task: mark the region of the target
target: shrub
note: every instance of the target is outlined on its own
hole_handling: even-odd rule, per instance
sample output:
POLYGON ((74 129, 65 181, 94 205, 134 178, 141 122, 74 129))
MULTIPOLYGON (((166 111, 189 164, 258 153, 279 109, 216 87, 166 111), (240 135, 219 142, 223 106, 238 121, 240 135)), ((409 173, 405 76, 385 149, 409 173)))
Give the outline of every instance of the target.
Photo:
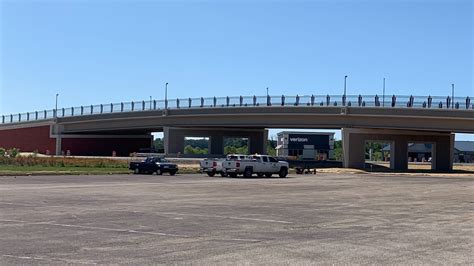
POLYGON ((6 153, 6 149, 4 148, 0 148, 0 157, 5 157, 6 153))
POLYGON ((9 149, 8 152, 9 156, 12 158, 16 158, 19 154, 19 150, 15 148, 11 148, 13 149, 9 149))

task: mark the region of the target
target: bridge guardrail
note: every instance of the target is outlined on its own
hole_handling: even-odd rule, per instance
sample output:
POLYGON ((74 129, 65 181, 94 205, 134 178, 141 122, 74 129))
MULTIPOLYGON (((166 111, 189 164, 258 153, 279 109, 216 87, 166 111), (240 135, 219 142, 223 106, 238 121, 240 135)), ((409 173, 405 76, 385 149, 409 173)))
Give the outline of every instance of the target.
POLYGON ((64 108, 6 115, 0 116, 0 124, 6 124, 45 120, 57 118, 112 113, 148 111, 153 110, 196 108, 235 107, 285 106, 306 106, 317 107, 339 106, 355 107, 394 108, 446 109, 459 110, 474 110, 474 105, 471 101, 471 97, 455 97, 455 98, 439 96, 397 96, 393 95, 389 96, 369 95, 348 95, 344 96, 338 95, 298 95, 290 96, 282 95, 280 96, 243 96, 223 97, 177 98, 179 99, 138 101, 92 105, 64 108))

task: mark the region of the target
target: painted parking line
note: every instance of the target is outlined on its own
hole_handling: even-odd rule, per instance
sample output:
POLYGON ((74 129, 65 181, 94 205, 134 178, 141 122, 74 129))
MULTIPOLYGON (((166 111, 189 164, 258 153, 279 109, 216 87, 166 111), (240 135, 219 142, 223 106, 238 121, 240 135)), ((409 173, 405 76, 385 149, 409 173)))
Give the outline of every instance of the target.
POLYGON ((73 228, 86 229, 97 230, 117 232, 127 233, 144 234, 148 235, 165 236, 184 238, 190 238, 191 236, 175 234, 156 232, 147 232, 128 229, 122 229, 102 227, 90 226, 77 225, 57 223, 51 222, 29 222, 18 220, 12 220, 0 219, 0 222, 18 223, 30 225, 49 225, 62 227, 73 228))
POLYGON ((154 212, 157 214, 171 215, 182 216, 190 216, 197 217, 214 218, 227 219, 240 220, 244 220, 260 222, 276 223, 287 224, 294 224, 294 222, 287 221, 281 220, 268 219, 252 218, 245 217, 227 216, 215 215, 195 214, 188 213, 168 212, 154 212))
POLYGON ((48 263, 55 262, 63 262, 69 264, 75 264, 80 263, 78 264, 93 265, 97 265, 97 263, 80 261, 74 260, 69 260, 56 258, 52 258, 35 256, 19 256, 8 254, 2 254, 4 255, 0 255, 1 257, 8 258, 24 260, 38 261, 34 263, 45 263, 50 262, 48 263))
MULTIPOLYGON (((54 189, 73 189, 88 188, 115 187, 130 186, 157 185, 161 186, 181 184, 180 185, 196 184, 213 183, 217 183, 222 182, 217 180, 213 181, 200 180, 198 181, 188 181, 166 182, 139 182, 131 183, 129 182, 99 183, 83 185, 78 184, 64 185, 55 185, 51 186, 45 185, 24 186, 20 186, 17 184, 0 185, 0 191, 3 190, 7 191, 16 190, 31 190, 54 189)), ((229 180, 225 182, 230 182, 229 180)))
POLYGON ((90 226, 75 225, 50 222, 30 222, 19 220, 0 219, 0 222, 31 225, 46 225, 63 227, 68 228, 88 229, 93 230, 99 230, 104 231, 126 233, 139 234, 159 236, 163 236, 181 238, 211 240, 227 241, 246 242, 260 242, 265 241, 261 239, 257 239, 235 238, 229 237, 219 238, 203 236, 194 236, 175 234, 166 233, 158 232, 149 232, 127 229, 122 229, 102 227, 90 226))

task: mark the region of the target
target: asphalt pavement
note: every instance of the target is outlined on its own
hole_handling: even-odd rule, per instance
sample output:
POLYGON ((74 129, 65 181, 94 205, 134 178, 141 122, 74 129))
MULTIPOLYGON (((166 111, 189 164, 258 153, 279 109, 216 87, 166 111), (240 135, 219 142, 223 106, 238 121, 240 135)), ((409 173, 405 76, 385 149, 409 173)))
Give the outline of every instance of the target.
POLYGON ((235 178, 209 177, 201 175, 153 176, 141 175, 0 177, 0 264, 183 264, 364 264, 469 264, 473 262, 474 238, 474 177, 416 176, 361 174, 316 174, 286 178, 235 178))

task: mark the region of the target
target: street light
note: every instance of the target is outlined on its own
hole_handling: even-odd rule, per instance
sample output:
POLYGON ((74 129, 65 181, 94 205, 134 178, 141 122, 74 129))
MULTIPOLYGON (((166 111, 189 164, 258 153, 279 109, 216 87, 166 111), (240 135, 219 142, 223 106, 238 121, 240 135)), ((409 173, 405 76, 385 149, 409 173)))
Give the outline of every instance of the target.
POLYGON ((58 102, 58 99, 59 93, 57 93, 55 99, 55 105, 54 118, 57 118, 58 102))
POLYGON ((342 98, 343 103, 342 103, 344 107, 346 104, 346 89, 347 77, 349 76, 345 75, 344 80, 344 93, 342 98))
POLYGON ((454 109, 455 100, 454 99, 454 92, 455 88, 454 87, 454 82, 452 85, 452 109, 454 109))
POLYGON ((344 80, 344 98, 346 95, 346 89, 347 77, 349 76, 345 75, 344 80))
POLYGON ((168 105, 167 98, 168 82, 166 82, 165 85, 165 108, 166 110, 168 105))
POLYGON ((385 76, 383 79, 383 106, 384 108, 385 98, 385 76))

